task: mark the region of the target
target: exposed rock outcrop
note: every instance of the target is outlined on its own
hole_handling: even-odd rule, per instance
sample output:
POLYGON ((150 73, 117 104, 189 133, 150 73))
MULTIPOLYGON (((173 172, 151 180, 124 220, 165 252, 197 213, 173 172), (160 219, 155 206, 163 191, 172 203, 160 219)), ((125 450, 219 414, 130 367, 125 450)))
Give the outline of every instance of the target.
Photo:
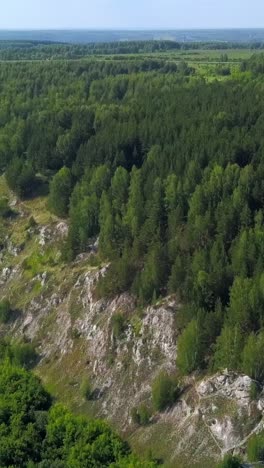
MULTIPOLYGON (((13 239, 1 251, 0 289, 1 297, 9 297, 18 312, 15 321, 1 328, 1 333, 8 333, 17 340, 22 337, 35 343, 40 355, 40 361, 36 370, 47 384, 51 384, 55 395, 73 405, 75 410, 80 412, 89 411, 113 421, 118 428, 126 433, 134 446, 142 451, 152 449, 154 454, 169 461, 176 468, 179 461, 189 467, 196 466, 209 467, 226 452, 241 451, 252 434, 263 429, 264 396, 261 392, 258 401, 251 401, 252 380, 247 376, 225 371, 201 380, 190 378, 182 395, 173 408, 161 414, 154 414, 150 425, 144 428, 136 427, 131 420, 131 410, 142 403, 151 404, 151 382, 163 368, 174 373, 177 350, 177 317, 181 306, 176 297, 168 297, 156 304, 139 310, 132 295, 126 293, 110 299, 97 299, 95 292, 95 287, 100 277, 106 273, 109 265, 91 266, 90 257, 97 251, 97 240, 91 243, 88 253, 79 255, 71 265, 60 263, 60 245, 68 230, 67 223, 56 220, 50 224, 35 226, 25 238, 25 248, 17 251, 13 239), (88 404, 81 398, 79 389, 82 378, 87 375, 91 378, 94 391, 94 400, 88 404), (113 317, 117 313, 123 316, 124 328, 118 337, 114 334, 113 317), (157 445, 157 439, 163 441, 157 445)), ((23 212, 23 227, 25 231, 26 216, 23 212)))

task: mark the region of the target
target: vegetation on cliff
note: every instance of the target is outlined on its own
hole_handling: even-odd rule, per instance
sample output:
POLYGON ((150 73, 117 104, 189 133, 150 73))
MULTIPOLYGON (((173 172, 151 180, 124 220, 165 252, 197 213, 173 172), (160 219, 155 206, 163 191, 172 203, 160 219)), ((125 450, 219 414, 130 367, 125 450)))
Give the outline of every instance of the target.
MULTIPOLYGON (((181 335, 178 342, 177 369, 184 375, 203 369, 218 370, 225 367, 244 372, 261 383, 264 379, 263 342, 264 275, 263 167, 263 55, 258 55, 225 73, 217 71, 213 76, 204 76, 197 68, 182 61, 176 63, 165 58, 134 57, 117 59, 77 61, 2 63, 0 73, 0 167, 9 186, 25 204, 37 195, 48 195, 49 216, 67 218, 69 225, 68 235, 55 250, 47 249, 41 256, 35 247, 23 260, 23 270, 28 279, 39 278, 34 287, 39 291, 47 275, 62 261, 65 268, 82 252, 92 252, 91 266, 103 263, 108 266, 96 286, 95 297, 109 299, 128 290, 136 299, 139 310, 168 294, 176 296, 184 305, 178 313, 177 322, 181 335)), ((158 411, 168 408, 178 396, 179 386, 170 376, 165 374, 153 383, 153 404, 158 411)), ((12 349, 7 343, 3 352, 13 364, 30 366, 38 359, 33 346, 25 342, 12 349)), ((114 344, 123 339, 127 329, 127 322, 123 313, 117 310, 110 321, 114 344)), ((1 244, 6 245, 5 226, 16 214, 4 195, 0 200, 1 244)), ((5 327, 14 313, 11 304, 4 297, 0 304, 0 320, 5 327)), ((139 406, 133 417, 143 425, 147 425, 150 417, 149 408, 139 406)), ((70 465, 81 452, 73 444, 71 453, 65 454, 62 446, 59 450, 63 463, 70 465)), ((23 236, 28 240, 36 228, 34 219, 24 227, 23 236)), ((109 463, 119 463, 112 445, 108 443, 109 463)), ((65 412, 73 427, 88 425, 65 412)), ((88 381, 84 382, 82 393, 87 400, 92 390, 88 381)), ((35 463, 32 452, 24 460, 35 463)), ((24 237, 18 246, 23 250, 26 243, 24 237)), ((56 407, 47 413, 57 417, 56 407)), ((41 450, 36 456, 43 462, 41 450)))

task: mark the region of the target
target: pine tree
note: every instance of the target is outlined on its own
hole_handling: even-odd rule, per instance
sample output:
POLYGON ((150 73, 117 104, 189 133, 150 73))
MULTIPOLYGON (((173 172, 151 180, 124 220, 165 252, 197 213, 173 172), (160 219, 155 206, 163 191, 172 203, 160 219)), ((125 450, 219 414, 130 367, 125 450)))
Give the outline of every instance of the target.
POLYGON ((234 370, 239 370, 241 367, 241 359, 244 343, 244 339, 242 334, 238 325, 233 326, 233 327, 225 325, 222 330, 221 334, 218 338, 216 344, 214 358, 214 368, 218 370, 226 368, 234 370))
POLYGON ((69 202, 72 189, 72 178, 70 169, 66 167, 62 167, 56 174, 53 178, 50 184, 50 191, 48 203, 51 210, 58 216, 62 217, 66 217, 68 213, 69 206, 69 202))
POLYGON ((264 382, 264 355, 263 351, 264 347, 264 333, 262 332, 257 335, 253 334, 250 335, 247 340, 243 351, 242 364, 242 369, 244 373, 248 375, 252 378, 261 382, 264 382))
POLYGON ((141 171, 133 167, 131 174, 131 179, 129 191, 129 197, 125 219, 125 223, 127 224, 131 231, 133 237, 136 237, 139 232, 139 230, 143 223, 144 219, 144 202, 142 190, 142 180, 141 171))
POLYGON ((122 167, 118 167, 111 181, 111 185, 112 203, 115 213, 119 214, 123 216, 125 212, 125 208, 128 200, 129 180, 129 175, 127 171, 122 167))
POLYGON ((202 333, 199 322, 194 319, 188 324, 186 328, 182 334, 179 338, 178 343, 177 353, 176 364, 182 374, 187 374, 197 369, 201 366, 203 359, 204 351, 203 346, 202 333))
POLYGON ((115 231, 114 218, 112 210, 112 207, 109 195, 105 192, 103 192, 100 203, 100 213, 99 218, 100 230, 99 245, 100 251, 104 256, 109 258, 113 257, 115 251, 114 240, 115 231))

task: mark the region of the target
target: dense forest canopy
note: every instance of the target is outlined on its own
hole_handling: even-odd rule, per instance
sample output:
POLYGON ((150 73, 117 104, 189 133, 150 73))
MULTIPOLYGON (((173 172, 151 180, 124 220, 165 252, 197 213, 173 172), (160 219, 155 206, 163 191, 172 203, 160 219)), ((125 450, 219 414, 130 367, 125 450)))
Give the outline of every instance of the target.
POLYGON ((209 42, 179 42, 172 40, 140 40, 134 41, 94 42, 86 44, 76 44, 46 41, 8 41, 0 40, 0 60, 4 61, 37 60, 52 60, 79 59, 84 57, 95 56, 121 55, 138 54, 167 53, 175 51, 181 52, 202 50, 206 51, 235 49, 236 50, 248 49, 253 50, 262 50, 264 47, 264 40, 252 42, 229 42, 225 41, 209 42))
POLYGON ((264 275, 263 164, 264 140, 263 133, 264 105, 263 82, 264 56, 260 54, 241 64, 241 69, 227 79, 207 80, 184 62, 177 64, 168 60, 142 57, 132 60, 100 60, 49 62, 2 63, 0 69, 0 166, 11 188, 21 197, 35 196, 42 184, 50 182, 49 207, 56 215, 69 218, 69 236, 63 248, 63 261, 69 261, 88 249, 92 239, 99 236, 99 261, 111 262, 107 275, 98 283, 96 295, 109 296, 129 290, 138 298, 139 305, 150 303, 167 294, 176 294, 185 304, 180 320, 183 332, 179 341, 178 367, 184 374, 203 367, 240 369, 261 381, 264 376, 261 349, 263 342, 264 275))

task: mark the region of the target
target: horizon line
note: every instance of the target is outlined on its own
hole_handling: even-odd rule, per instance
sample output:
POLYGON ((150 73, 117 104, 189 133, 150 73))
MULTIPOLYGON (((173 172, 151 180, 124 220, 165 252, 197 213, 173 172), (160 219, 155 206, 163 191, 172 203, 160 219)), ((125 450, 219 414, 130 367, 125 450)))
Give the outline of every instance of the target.
POLYGON ((126 32, 130 32, 161 31, 167 32, 174 31, 201 31, 206 30, 212 31, 235 30, 264 30, 264 26, 259 27, 255 26, 237 26, 233 27, 229 26, 227 27, 223 26, 219 27, 166 27, 130 27, 126 28, 114 27, 57 27, 27 27, 23 28, 19 27, 18 28, 12 27, 0 27, 0 32, 4 31, 5 32, 11 32, 48 31, 87 31, 85 32, 94 31, 102 32, 107 31, 126 32))

